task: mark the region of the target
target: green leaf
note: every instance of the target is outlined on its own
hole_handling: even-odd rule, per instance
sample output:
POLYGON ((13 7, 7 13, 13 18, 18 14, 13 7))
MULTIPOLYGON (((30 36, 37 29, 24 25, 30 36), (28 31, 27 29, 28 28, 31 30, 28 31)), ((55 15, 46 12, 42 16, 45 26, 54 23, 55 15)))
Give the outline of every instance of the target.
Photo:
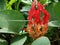
POLYGON ((56 20, 57 19, 55 15, 54 8, 54 4, 53 3, 49 5, 46 7, 47 10, 50 14, 50 21, 56 20))
POLYGON ((60 2, 56 3, 56 5, 54 7, 54 11, 55 15, 59 21, 60 19, 60 2))
POLYGON ((39 1, 43 4, 47 4, 51 2, 48 0, 41 0, 39 1))
POLYGON ((20 7, 21 0, 17 0, 15 3, 15 9, 19 11, 19 5, 20 7))
POLYGON ((24 19, 23 14, 17 11, 11 10, 6 10, 8 11, 4 11, 0 12, 0 28, 3 28, 1 29, 0 29, 0 33, 19 33, 22 28, 24 27, 25 23, 24 19))
POLYGON ((18 0, 10 0, 9 4, 11 5, 17 1, 18 0))
POLYGON ((0 45, 8 45, 8 44, 6 40, 0 39, 0 45))
POLYGON ((59 2, 59 0, 54 0, 55 2, 59 2))
POLYGON ((13 3, 14 3, 18 0, 10 0, 9 3, 6 4, 6 7, 8 10, 12 10, 12 7, 11 7, 13 3))
POLYGON ((21 0, 21 2, 25 3, 30 5, 32 2, 32 0, 21 0))
POLYGON ((20 10, 21 12, 28 11, 29 11, 31 7, 29 6, 25 6, 20 10))
POLYGON ((6 1, 4 0, 0 0, 0 11, 7 9, 6 8, 6 1))
POLYGON ((23 45, 27 38, 25 35, 25 37, 23 36, 17 36, 11 39, 11 45, 23 45))
POLYGON ((58 21, 50 21, 48 24, 49 26, 54 27, 60 27, 60 21, 56 20, 58 21))
POLYGON ((43 36, 35 40, 32 44, 33 45, 50 45, 50 42, 48 38, 43 36))

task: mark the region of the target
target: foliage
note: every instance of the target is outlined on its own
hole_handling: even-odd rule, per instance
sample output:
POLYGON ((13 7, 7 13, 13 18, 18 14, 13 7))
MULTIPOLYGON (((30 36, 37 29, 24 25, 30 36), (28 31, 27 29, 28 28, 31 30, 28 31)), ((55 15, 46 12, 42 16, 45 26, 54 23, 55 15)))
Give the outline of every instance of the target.
POLYGON ((25 27, 27 27, 27 21, 29 20, 26 20, 28 15, 28 11, 30 10, 31 6, 32 0, 0 0, 0 45, 50 45, 50 40, 49 40, 51 35, 52 37, 55 33, 54 32, 54 28, 59 28, 60 26, 60 1, 58 0, 40 0, 38 1, 42 3, 41 4, 45 5, 43 4, 47 5, 45 6, 45 10, 46 8, 50 14, 51 18, 50 16, 50 20, 48 24, 49 28, 48 33, 44 36, 40 37, 37 39, 36 40, 32 39, 30 39, 32 38, 28 36, 28 33, 24 31, 21 30, 25 27), (28 39, 29 38, 29 41, 28 39))

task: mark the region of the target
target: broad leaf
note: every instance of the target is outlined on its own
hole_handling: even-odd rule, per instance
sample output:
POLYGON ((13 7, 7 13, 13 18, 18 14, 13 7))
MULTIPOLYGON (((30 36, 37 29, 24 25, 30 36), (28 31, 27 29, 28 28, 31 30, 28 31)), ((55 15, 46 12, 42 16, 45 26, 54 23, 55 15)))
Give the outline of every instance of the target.
POLYGON ((56 17, 54 11, 54 4, 51 4, 46 7, 47 10, 50 14, 50 21, 56 20, 56 17))
POLYGON ((27 38, 25 35, 25 37, 23 36, 17 36, 11 39, 11 45, 23 45, 27 38))
POLYGON ((59 2, 54 6, 54 11, 55 15, 59 21, 60 19, 60 2, 59 2))
POLYGON ((60 21, 56 20, 58 21, 50 21, 48 24, 49 26, 54 27, 60 27, 60 21))
POLYGON ((0 32, 3 33, 19 33, 20 30, 24 27, 25 23, 24 19, 23 14, 17 11, 11 10, 6 10, 8 11, 4 11, 0 12, 0 29, 1 27, 0 32))
POLYGON ((50 42, 48 38, 43 36, 35 40, 32 44, 33 45, 50 45, 50 42))

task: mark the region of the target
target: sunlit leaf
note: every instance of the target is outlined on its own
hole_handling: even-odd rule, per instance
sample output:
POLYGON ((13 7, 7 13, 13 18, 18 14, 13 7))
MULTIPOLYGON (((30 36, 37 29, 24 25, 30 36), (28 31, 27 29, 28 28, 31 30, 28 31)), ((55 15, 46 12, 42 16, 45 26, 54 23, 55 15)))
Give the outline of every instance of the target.
POLYGON ((20 1, 27 4, 31 4, 32 2, 32 0, 22 0, 20 1))

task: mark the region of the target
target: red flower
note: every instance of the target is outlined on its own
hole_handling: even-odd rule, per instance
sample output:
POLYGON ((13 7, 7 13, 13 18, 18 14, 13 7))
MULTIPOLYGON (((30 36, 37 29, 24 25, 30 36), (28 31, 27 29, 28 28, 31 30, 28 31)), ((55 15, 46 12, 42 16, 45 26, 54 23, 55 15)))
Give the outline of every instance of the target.
POLYGON ((29 34, 30 36, 31 37, 35 39, 39 37, 40 36, 45 35, 43 34, 47 33, 48 27, 48 23, 50 16, 50 15, 47 10, 45 10, 42 4, 41 5, 39 1, 36 5, 36 1, 36 0, 33 1, 35 2, 32 2, 32 5, 30 11, 28 13, 28 20, 32 20, 27 22, 29 23, 28 24, 26 30, 29 34), (41 13, 45 14, 44 15, 42 18, 42 20, 40 16, 41 16, 41 13), (38 7, 36 9, 35 5, 36 6, 38 7))

